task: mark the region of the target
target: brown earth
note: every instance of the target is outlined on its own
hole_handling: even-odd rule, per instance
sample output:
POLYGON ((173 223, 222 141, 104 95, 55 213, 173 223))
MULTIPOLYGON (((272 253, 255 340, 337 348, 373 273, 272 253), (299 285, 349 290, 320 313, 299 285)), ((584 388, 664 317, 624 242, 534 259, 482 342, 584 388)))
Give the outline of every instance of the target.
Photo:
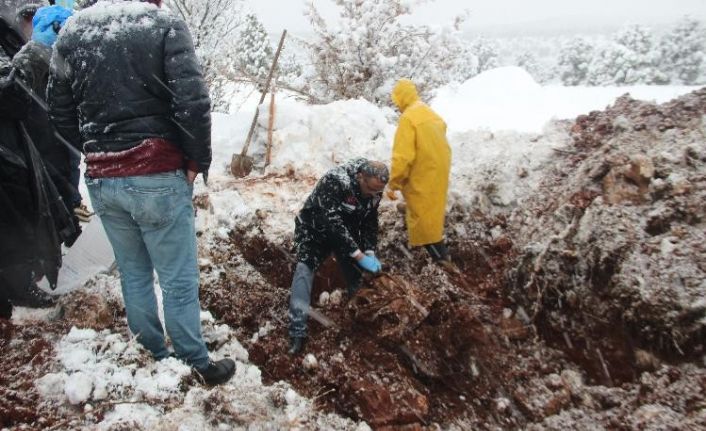
MULTIPOLYGON (((499 393, 511 394, 516 382, 536 372, 561 370, 561 353, 538 346, 532 338, 533 330, 506 309, 507 302, 499 296, 504 278, 505 266, 512 256, 510 240, 506 237, 485 244, 451 242, 458 269, 447 270, 430 263, 422 252, 404 250, 385 241, 380 255, 383 262, 391 263, 384 275, 366 280, 363 288, 352 298, 335 299, 345 287, 334 260, 330 258, 317 273, 312 296, 316 312, 310 320, 310 335, 303 354, 293 357, 287 355, 287 305, 293 258, 287 251, 290 246, 269 243, 260 235, 249 236, 244 231, 232 233, 231 240, 218 245, 211 257, 213 267, 226 268, 218 282, 204 287, 203 301, 218 317, 232 325, 246 342, 251 361, 261 367, 268 382, 286 380, 308 396, 316 399, 319 406, 367 422, 375 428, 410 426, 403 429, 421 429, 435 423, 450 423, 473 414, 476 422, 518 426, 525 421, 521 405, 510 404, 509 413, 498 416, 493 404, 499 393), (263 282, 241 277, 242 272, 228 266, 239 254, 262 275, 263 282), (268 321, 276 328, 273 332, 254 341, 251 336, 268 321), (306 353, 317 358, 314 367, 304 361, 306 353), (325 304, 316 305, 324 292, 330 297, 325 304), (533 357, 537 349, 543 351, 543 360, 533 357)), ((396 212, 383 215, 383 230, 394 232, 396 212)), ((502 219, 474 223, 503 224, 502 219)), ((403 235, 398 225, 396 234, 403 235)))

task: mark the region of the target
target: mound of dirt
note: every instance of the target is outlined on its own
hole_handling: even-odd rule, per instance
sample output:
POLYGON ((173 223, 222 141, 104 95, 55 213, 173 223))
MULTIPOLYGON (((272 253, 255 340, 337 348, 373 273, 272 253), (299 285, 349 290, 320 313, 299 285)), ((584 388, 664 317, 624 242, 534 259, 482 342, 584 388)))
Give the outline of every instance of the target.
POLYGON ((662 105, 640 102, 624 96, 606 110, 579 117, 572 129, 573 145, 561 158, 535 195, 512 215, 511 229, 520 255, 508 281, 507 292, 530 316, 546 337, 564 345, 573 358, 589 368, 593 380, 609 385, 635 380, 641 371, 654 368, 655 361, 701 361, 706 337, 706 123, 706 88, 662 105))

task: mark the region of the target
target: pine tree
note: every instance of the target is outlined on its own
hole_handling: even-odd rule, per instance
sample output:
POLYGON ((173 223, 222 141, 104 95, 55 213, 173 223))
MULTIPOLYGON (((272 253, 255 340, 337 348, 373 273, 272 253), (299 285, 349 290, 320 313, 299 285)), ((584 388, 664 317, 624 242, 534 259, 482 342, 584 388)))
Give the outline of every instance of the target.
POLYGON ((585 79, 586 83, 593 86, 625 84, 629 77, 633 79, 632 64, 635 63, 635 58, 632 52, 628 48, 618 43, 610 42, 596 50, 588 68, 588 72, 585 79))
POLYGON ((701 69, 706 55, 706 36, 703 26, 699 21, 686 17, 661 39, 659 47, 660 53, 659 65, 661 70, 666 72, 674 83, 693 84, 697 83, 702 73, 701 69))
POLYGON ((535 56, 530 52, 523 52, 516 57, 514 62, 517 66, 521 67, 526 71, 533 77, 536 82, 542 82, 543 78, 542 73, 538 64, 535 56))
POLYGON ((477 66, 476 73, 480 73, 498 67, 498 50, 495 44, 484 37, 478 37, 470 46, 469 50, 477 59, 477 66))
POLYGON ((254 14, 248 14, 245 18, 244 26, 236 45, 236 56, 235 67, 241 74, 261 84, 266 78, 273 59, 273 52, 268 35, 263 25, 254 14))
POLYGON ((559 57, 558 66, 560 78, 563 83, 570 86, 586 84, 590 65, 593 55, 593 47, 583 38, 577 37, 564 44, 560 50, 559 57))
POLYGON ((586 82, 591 85, 629 85, 641 83, 646 84, 651 83, 656 80, 657 73, 655 68, 656 60, 653 37, 649 29, 638 25, 627 25, 613 35, 611 40, 594 50, 594 54, 590 64, 586 82))

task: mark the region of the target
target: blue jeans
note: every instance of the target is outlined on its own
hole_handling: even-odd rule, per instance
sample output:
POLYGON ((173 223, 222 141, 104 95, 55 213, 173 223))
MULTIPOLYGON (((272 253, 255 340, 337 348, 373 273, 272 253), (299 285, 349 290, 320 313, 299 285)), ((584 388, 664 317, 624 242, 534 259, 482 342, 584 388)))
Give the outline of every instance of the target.
POLYGON ((179 170, 143 176, 85 179, 94 210, 101 219, 115 255, 121 278, 122 291, 130 330, 137 335, 137 340, 153 353, 155 358, 160 359, 169 356, 165 343, 164 330, 159 320, 154 286, 153 271, 157 272, 162 293, 165 325, 177 356, 200 370, 208 366, 208 351, 201 335, 199 293, 199 278, 192 198, 193 186, 187 182, 184 171, 179 170))

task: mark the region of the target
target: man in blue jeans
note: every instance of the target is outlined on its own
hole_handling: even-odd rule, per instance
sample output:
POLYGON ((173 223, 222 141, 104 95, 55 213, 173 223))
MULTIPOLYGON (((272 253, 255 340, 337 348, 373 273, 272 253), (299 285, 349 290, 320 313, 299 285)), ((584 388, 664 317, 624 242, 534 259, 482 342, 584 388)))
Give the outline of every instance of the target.
POLYGON ((236 364, 229 358, 210 362, 200 325, 199 282, 192 201, 193 181, 200 172, 206 177, 211 160, 210 135, 210 101, 186 23, 159 8, 159 0, 144 2, 102 2, 78 12, 63 28, 52 55, 48 99, 51 117, 59 132, 71 143, 80 144, 87 164, 86 181, 94 209, 101 219, 113 249, 121 276, 122 290, 130 329, 157 360, 169 356, 154 290, 153 270, 157 272, 163 299, 165 325, 176 356, 193 366, 207 384, 222 384, 232 377, 236 364))
POLYGON ((362 272, 378 273, 381 269, 381 264, 375 255, 378 229, 378 208, 383 190, 389 178, 388 168, 382 163, 361 158, 352 160, 327 172, 318 182, 295 220, 295 243, 297 251, 297 262, 291 288, 289 312, 290 321, 289 330, 290 341, 289 354, 296 354, 301 351, 306 335, 307 319, 309 312, 314 273, 329 255, 334 254, 347 284, 349 297, 359 289, 362 272))

